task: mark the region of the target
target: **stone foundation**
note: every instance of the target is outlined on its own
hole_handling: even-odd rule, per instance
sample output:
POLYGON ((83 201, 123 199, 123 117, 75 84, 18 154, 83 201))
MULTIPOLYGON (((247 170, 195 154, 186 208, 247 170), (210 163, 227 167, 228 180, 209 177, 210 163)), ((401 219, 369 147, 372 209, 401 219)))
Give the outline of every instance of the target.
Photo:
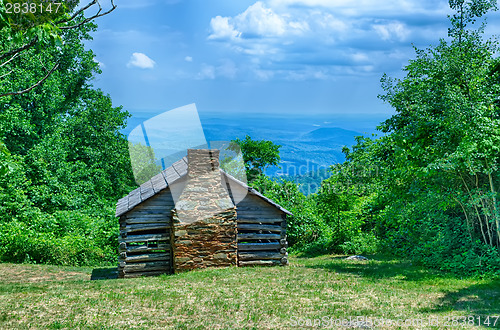
POLYGON ((224 267, 237 265, 237 217, 235 208, 232 208, 213 216, 191 223, 181 222, 176 211, 172 210, 172 233, 174 268, 175 273, 201 268, 212 267, 224 267))

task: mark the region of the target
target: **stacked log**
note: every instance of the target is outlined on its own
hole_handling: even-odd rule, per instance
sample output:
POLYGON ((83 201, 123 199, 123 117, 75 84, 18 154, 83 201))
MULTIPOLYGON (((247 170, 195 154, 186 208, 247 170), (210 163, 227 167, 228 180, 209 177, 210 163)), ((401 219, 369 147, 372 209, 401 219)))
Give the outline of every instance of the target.
POLYGON ((172 272, 172 247, 170 242, 171 220, 171 210, 174 204, 169 191, 165 191, 147 200, 130 211, 120 217, 119 260, 119 264, 118 269, 120 278, 129 278, 145 276, 154 276, 172 272))
POLYGON ((237 221, 238 231, 238 266, 263 266, 284 265, 288 265, 288 258, 286 236, 286 215, 274 208, 270 207, 256 196, 248 195, 245 199, 238 204, 237 211, 238 217, 237 221))

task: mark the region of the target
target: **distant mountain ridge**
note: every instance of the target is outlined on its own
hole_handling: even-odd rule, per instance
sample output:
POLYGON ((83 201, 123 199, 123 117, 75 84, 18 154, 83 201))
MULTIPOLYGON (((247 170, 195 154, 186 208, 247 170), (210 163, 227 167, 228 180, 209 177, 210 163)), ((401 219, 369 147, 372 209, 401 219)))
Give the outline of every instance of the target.
MULTIPOLYGON (((223 116, 204 116, 200 113, 200 118, 207 141, 229 141, 238 138, 243 138, 248 135, 255 140, 265 139, 280 145, 281 167, 271 167, 265 173, 271 176, 287 176, 304 175, 310 172, 315 172, 322 168, 326 168, 336 163, 342 163, 345 159, 341 149, 345 146, 351 147, 355 142, 355 136, 366 135, 373 132, 382 119, 378 120, 373 120, 373 124, 367 125, 367 118, 363 117, 360 123, 360 131, 366 131, 368 126, 372 127, 369 132, 363 134, 356 130, 357 123, 356 119, 347 116, 343 119, 338 117, 332 119, 326 116, 313 118, 300 115, 284 115, 280 117, 276 115, 258 115, 252 113, 223 116)), ((122 132, 126 134, 134 127, 144 120, 140 117, 133 117, 129 119, 129 126, 122 132)))
POLYGON ((312 131, 301 136, 300 141, 326 141, 324 140, 333 141, 337 141, 340 143, 351 144, 355 143, 354 136, 363 135, 358 132, 337 127, 322 127, 312 131))

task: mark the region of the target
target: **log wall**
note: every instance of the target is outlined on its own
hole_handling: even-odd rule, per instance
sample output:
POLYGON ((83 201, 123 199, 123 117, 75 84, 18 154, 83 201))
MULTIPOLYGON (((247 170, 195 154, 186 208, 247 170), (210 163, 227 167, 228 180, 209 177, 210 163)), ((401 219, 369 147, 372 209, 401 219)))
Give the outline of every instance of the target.
POLYGON ((230 196, 245 196, 236 206, 236 226, 234 226, 234 215, 227 216, 223 222, 218 216, 213 223, 182 224, 171 219, 175 205, 169 188, 163 190, 139 204, 126 213, 120 216, 119 261, 119 278, 125 278, 173 273, 177 263, 177 271, 212 266, 288 265, 288 259, 286 233, 286 214, 261 198, 248 192, 244 187, 226 184, 230 196))
POLYGON ((237 205, 238 251, 238 266, 269 265, 288 265, 286 233, 286 214, 285 214, 257 196, 249 194, 237 205))
POLYGON ((124 215, 120 216, 119 261, 118 269, 120 278, 127 278, 145 276, 153 276, 166 273, 172 273, 173 269, 172 262, 171 229, 171 211, 174 207, 174 202, 168 189, 165 189, 156 195, 138 205, 124 215))

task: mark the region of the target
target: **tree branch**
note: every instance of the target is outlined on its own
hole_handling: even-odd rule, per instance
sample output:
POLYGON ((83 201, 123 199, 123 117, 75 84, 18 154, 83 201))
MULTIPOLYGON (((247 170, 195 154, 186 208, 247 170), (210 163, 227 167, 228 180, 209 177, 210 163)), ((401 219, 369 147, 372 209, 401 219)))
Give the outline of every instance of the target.
POLYGON ((40 80, 36 83, 27 89, 16 92, 10 92, 2 94, 0 94, 0 97, 2 97, 10 95, 19 95, 27 93, 44 83, 47 78, 58 68, 59 64, 60 63, 56 63, 52 69, 46 74, 44 78, 40 80))
POLYGON ((112 8, 109 10, 101 14, 102 8, 102 7, 98 1, 94 0, 95 3, 91 3, 92 5, 96 3, 98 4, 99 8, 98 12, 94 15, 85 19, 81 22, 77 24, 70 26, 66 26, 58 27, 62 30, 73 29, 78 27, 95 19, 106 15, 110 13, 116 9, 118 7, 114 4, 114 0, 111 0, 112 8))
POLYGON ((7 57, 14 55, 23 51, 31 47, 38 41, 38 37, 36 35, 30 42, 18 48, 5 53, 0 55, 0 60, 1 60, 7 57))
POLYGON ((1 79, 7 76, 13 72, 13 70, 10 70, 9 72, 1 76, 0 75, 0 79, 1 79))
MULTIPOLYGON (((97 4, 99 8, 96 14, 84 19, 80 22, 73 25, 57 27, 61 30, 68 30, 77 28, 99 17, 105 16, 115 10, 118 7, 114 4, 114 0, 111 0, 112 8, 102 13, 102 7, 99 0, 93 0, 85 6, 75 12, 70 18, 52 23, 56 25, 70 22, 76 18, 86 10, 97 4)), ((34 46, 39 40, 36 35, 30 42, 22 46, 2 54, 0 54, 0 60, 10 57, 8 60, 0 64, 0 68, 12 61, 18 54, 34 46)), ((44 82, 57 68, 60 65, 57 63, 42 79, 32 86, 24 90, 0 94, 0 97, 11 95, 19 95, 30 92, 30 91, 44 83, 44 82)), ((7 75, 3 75, 1 79, 7 75)))
POLYGON ((55 23, 56 25, 69 22, 70 21, 71 21, 78 16, 78 15, 94 5, 99 2, 96 0, 94 0, 88 4, 84 7, 75 12, 69 19, 62 20, 55 23))
POLYGON ((10 59, 5 62, 1 64, 0 63, 0 68, 4 66, 10 62, 14 59, 20 54, 18 53, 17 53, 13 55, 10 59))

